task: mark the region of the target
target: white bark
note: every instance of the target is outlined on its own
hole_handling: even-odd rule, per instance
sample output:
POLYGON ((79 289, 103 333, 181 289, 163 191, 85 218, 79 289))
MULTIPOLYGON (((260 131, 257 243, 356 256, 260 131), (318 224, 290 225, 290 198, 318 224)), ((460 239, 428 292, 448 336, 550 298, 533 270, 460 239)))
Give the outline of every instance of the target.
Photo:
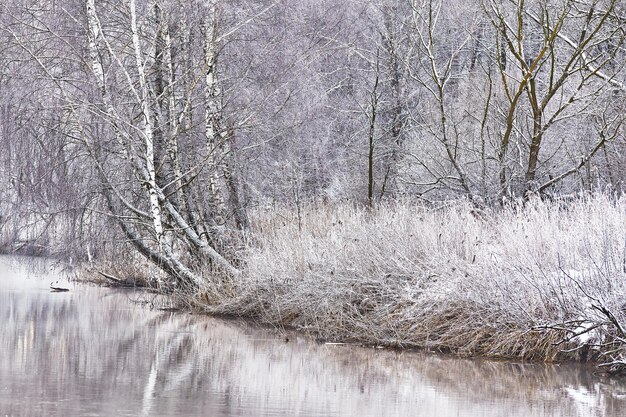
POLYGON ((216 35, 215 18, 216 8, 214 3, 206 21, 205 62, 206 69, 205 84, 205 132, 207 144, 208 162, 210 173, 209 182, 210 192, 215 208, 215 214, 223 218, 226 212, 225 204, 217 168, 217 162, 221 156, 221 140, 218 121, 220 115, 219 94, 219 88, 216 73, 216 50, 217 46, 216 41, 216 35))
POLYGON ((146 186, 149 198, 150 210, 157 243, 161 248, 163 245, 163 240, 164 232, 161 214, 161 209, 158 198, 154 157, 154 131, 151 107, 149 102, 150 96, 147 84, 142 54, 142 48, 138 31, 135 0, 129 0, 129 6, 130 10, 132 39, 139 81, 143 122, 143 133, 145 144, 145 162, 147 171, 146 186))

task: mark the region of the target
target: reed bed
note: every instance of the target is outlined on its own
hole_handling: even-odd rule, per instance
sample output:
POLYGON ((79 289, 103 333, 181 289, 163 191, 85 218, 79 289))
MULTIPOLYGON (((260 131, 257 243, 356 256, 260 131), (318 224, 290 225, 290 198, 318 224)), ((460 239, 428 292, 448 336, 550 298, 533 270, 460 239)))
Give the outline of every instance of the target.
POLYGON ((626 292, 625 253, 626 201, 599 195, 583 197, 572 202, 534 200, 496 209, 479 210, 468 202, 452 202, 435 207, 405 202, 383 203, 372 209, 350 205, 311 204, 301 208, 299 217, 289 207, 254 211, 250 243, 245 253, 245 273, 234 281, 228 281, 194 296, 194 302, 209 312, 254 317, 265 323, 308 330, 321 340, 401 347, 415 347, 461 354, 549 361, 565 359, 598 360, 614 371, 622 368, 626 341, 619 323, 625 323, 626 292))

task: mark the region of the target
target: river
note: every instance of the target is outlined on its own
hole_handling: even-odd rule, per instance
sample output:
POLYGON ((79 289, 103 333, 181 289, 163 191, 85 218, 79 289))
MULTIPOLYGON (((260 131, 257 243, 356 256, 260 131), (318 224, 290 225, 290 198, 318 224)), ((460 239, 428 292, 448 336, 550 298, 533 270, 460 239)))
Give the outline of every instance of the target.
POLYGON ((285 333, 246 322, 158 310, 152 303, 152 295, 130 290, 114 290, 70 283, 47 262, 13 257, 0 257, 0 416, 215 416, 469 416, 626 416, 626 385, 625 381, 595 376, 590 368, 573 365, 544 365, 457 359, 433 354, 390 351, 346 345, 321 344, 297 333, 285 333), (50 293, 49 283, 57 281, 70 292, 50 293))

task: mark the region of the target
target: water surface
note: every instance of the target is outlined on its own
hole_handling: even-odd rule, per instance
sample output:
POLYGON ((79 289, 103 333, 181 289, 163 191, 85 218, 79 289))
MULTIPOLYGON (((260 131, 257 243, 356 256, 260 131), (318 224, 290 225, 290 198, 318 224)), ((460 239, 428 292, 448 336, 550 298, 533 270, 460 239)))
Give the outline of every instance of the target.
POLYGON ((626 385, 623 381, 601 378, 580 366, 551 366, 456 359, 426 354, 387 351, 349 346, 321 344, 291 333, 287 343, 282 333, 243 322, 220 320, 203 316, 159 311, 140 301, 151 301, 151 296, 141 293, 74 285, 50 268, 50 262, 32 261, 40 265, 28 265, 24 258, 0 257, 0 416, 355 416, 626 416, 626 385), (50 293, 49 284, 55 280, 72 290, 66 293, 50 293))

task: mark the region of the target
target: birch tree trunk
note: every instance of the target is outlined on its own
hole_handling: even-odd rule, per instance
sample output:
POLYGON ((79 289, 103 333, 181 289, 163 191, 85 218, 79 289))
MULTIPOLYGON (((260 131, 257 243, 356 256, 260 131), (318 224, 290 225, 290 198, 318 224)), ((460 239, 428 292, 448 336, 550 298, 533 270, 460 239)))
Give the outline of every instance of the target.
POLYGON ((137 20, 135 0, 129 0, 132 40, 133 44, 139 83, 143 123, 143 135, 145 142, 145 154, 144 158, 148 176, 145 185, 148 193, 151 213, 157 244, 161 249, 163 243, 163 239, 164 233, 161 215, 161 209, 158 197, 155 165, 153 117, 150 102, 150 95, 147 84, 142 51, 137 24, 137 20))
POLYGON ((217 4, 211 1, 210 12, 206 20, 205 58, 206 73, 205 80, 205 132, 207 145, 209 177, 209 190, 213 204, 213 215, 219 218, 223 224, 227 212, 217 164, 223 159, 222 151, 223 140, 219 123, 220 115, 220 91, 217 76, 217 62, 218 58, 217 43, 217 4))

